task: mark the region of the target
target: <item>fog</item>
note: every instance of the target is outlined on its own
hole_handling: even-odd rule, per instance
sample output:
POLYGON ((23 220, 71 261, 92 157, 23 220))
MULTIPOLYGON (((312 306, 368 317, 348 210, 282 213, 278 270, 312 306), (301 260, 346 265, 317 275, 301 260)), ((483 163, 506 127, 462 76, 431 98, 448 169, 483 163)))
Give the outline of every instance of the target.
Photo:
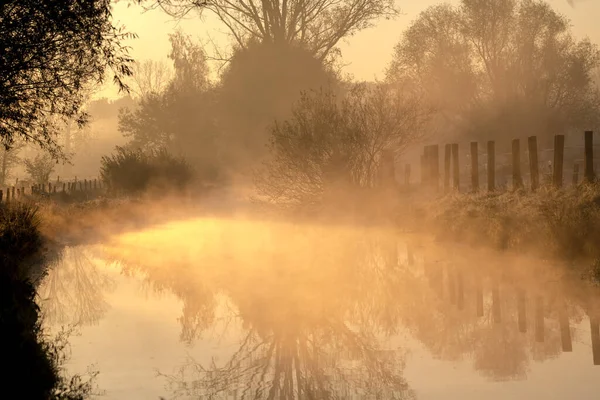
MULTIPOLYGON (((103 17, 88 9, 96 23, 69 44, 62 39, 30 53, 34 67, 1 66, 19 78, 6 78, 0 92, 0 138, 5 146, 0 153, 0 262, 9 265, 0 281, 10 291, 0 316, 15 338, 27 337, 53 374, 49 398, 60 398, 61 389, 78 399, 102 395, 109 399, 463 399, 596 398, 600 352, 600 190, 596 147, 600 125, 600 30, 596 23, 600 2, 578 0, 457 0, 453 1, 335 0, 244 1, 122 0, 105 3, 103 17)), ((38 10, 15 4, 8 12, 0 7, 0 28, 19 16, 27 28, 12 36, 29 38, 38 10)), ((69 37, 81 24, 54 35, 60 24, 46 23, 49 38, 69 37)), ((27 366, 16 345, 11 363, 27 366)), ((43 380, 32 377, 33 389, 43 380)))

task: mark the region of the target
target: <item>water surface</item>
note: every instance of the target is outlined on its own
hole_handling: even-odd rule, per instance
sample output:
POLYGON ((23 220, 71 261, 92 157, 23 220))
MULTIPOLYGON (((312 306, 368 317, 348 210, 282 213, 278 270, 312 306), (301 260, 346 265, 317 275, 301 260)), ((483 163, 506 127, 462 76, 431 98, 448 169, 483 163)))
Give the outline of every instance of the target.
POLYGON ((72 338, 72 357, 68 367, 74 372, 84 371, 91 363, 100 373, 97 382, 108 399, 208 398, 223 399, 406 399, 532 399, 597 399, 600 391, 600 365, 599 293, 565 267, 538 260, 433 243, 423 238, 401 236, 388 229, 339 226, 297 225, 284 223, 204 218, 164 225, 149 230, 117 236, 102 245, 67 248, 60 263, 52 269, 40 292, 48 326, 76 324, 81 334, 72 338))

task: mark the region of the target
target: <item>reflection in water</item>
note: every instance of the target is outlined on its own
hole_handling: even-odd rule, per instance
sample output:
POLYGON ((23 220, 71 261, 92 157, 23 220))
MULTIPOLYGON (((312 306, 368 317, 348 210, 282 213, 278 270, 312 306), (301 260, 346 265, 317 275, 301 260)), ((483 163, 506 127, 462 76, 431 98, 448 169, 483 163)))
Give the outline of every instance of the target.
POLYGON ((103 317, 108 307, 104 297, 106 291, 112 289, 114 282, 98 267, 98 261, 93 258, 88 249, 77 247, 69 247, 64 249, 60 263, 60 267, 51 266, 38 291, 44 312, 45 323, 51 325, 73 324, 79 326, 97 323, 103 317))
MULTIPOLYGON (((525 380, 536 362, 543 362, 572 351, 575 343, 592 341, 590 364, 600 364, 599 292, 559 268, 534 260, 471 249, 455 248, 449 250, 415 237, 399 240, 393 232, 384 230, 203 219, 170 225, 154 230, 120 236, 103 247, 103 258, 118 261, 124 274, 141 279, 153 291, 173 293, 181 302, 180 339, 188 345, 232 336, 234 348, 221 345, 225 355, 208 362, 191 359, 175 372, 162 371, 176 395, 208 398, 311 399, 362 398, 400 399, 416 397, 403 376, 408 343, 420 342, 433 357, 450 362, 466 361, 481 375, 492 380, 525 380), (579 332, 585 324, 587 333, 584 338, 579 332)), ((74 305, 76 320, 97 319, 105 308, 102 295, 108 284, 92 263, 66 261, 46 283, 47 297, 53 300, 45 309, 65 309, 64 303, 74 305)))

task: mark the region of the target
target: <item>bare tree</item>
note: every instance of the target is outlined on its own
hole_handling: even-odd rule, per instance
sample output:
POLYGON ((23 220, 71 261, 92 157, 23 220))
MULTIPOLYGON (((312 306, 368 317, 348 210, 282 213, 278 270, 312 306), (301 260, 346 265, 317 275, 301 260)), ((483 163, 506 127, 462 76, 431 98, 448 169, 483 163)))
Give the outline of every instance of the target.
POLYGON ((132 84, 130 86, 130 90, 133 95, 138 98, 145 98, 151 93, 160 93, 166 88, 173 77, 173 71, 165 61, 149 60, 143 60, 145 61, 136 62, 133 66, 133 73, 131 77, 132 84))
POLYGON ((250 40, 279 44, 286 43, 299 45, 311 51, 318 59, 325 60, 334 51, 340 40, 372 25, 375 20, 382 17, 388 18, 398 15, 393 0, 248 0, 244 1, 230 0, 153 0, 152 8, 160 7, 171 15, 180 18, 195 10, 212 12, 226 27, 237 46, 244 48, 250 40))

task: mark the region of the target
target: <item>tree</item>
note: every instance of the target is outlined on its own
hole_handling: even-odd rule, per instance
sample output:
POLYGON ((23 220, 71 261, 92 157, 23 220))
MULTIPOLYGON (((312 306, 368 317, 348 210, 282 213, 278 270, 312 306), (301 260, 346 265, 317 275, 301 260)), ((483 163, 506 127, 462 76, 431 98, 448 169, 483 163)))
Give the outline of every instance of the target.
MULTIPOLYGON (((396 156, 402 154, 405 149, 421 137, 423 124, 427 122, 429 113, 422 105, 419 99, 408 95, 403 90, 384 85, 369 89, 363 86, 356 87, 346 96, 340 100, 330 93, 322 91, 304 94, 294 109, 292 117, 285 121, 276 123, 272 129, 270 148, 274 157, 257 178, 258 192, 269 201, 283 206, 304 207, 320 206, 329 197, 358 190, 375 186, 378 182, 380 163, 384 150, 393 152, 396 156)), ((330 200, 340 200, 339 196, 330 200)))
POLYGON ((390 82, 410 82, 415 90, 423 94, 438 108, 446 123, 451 122, 456 132, 473 136, 484 135, 488 136, 545 134, 550 135, 562 133, 570 129, 591 129, 599 123, 599 102, 598 89, 592 84, 592 72, 600 63, 600 54, 596 46, 586 39, 578 41, 573 38, 566 18, 558 14, 543 0, 462 0, 461 6, 441 5, 429 8, 409 27, 396 47, 393 60, 387 74, 390 82))
POLYGON ((0 149, 0 186, 7 185, 8 181, 11 177, 11 173, 12 169, 20 163, 19 151, 26 145, 22 142, 14 143, 11 148, 4 148, 6 147, 0 149))
POLYGON ((138 99, 146 97, 153 93, 160 93, 164 91, 172 79, 173 74, 171 68, 163 61, 149 60, 145 60, 134 64, 131 78, 132 82, 131 87, 131 93, 135 95, 138 99))
POLYGON ((85 99, 84 87, 91 83, 102 83, 108 70, 113 71, 113 79, 121 91, 126 89, 123 78, 131 74, 131 59, 128 55, 128 48, 121 44, 121 40, 133 36, 112 23, 110 0, 47 2, 28 0, 8 0, 0 4, 0 47, 4 51, 0 60, 0 138, 3 145, 9 148, 18 137, 36 144, 49 151, 56 157, 63 156, 55 138, 60 127, 51 116, 56 116, 65 121, 74 119, 80 126, 87 122, 87 114, 82 109, 85 99))
POLYGON ((24 162, 25 168, 27 172, 33 181, 38 184, 44 184, 48 183, 50 175, 54 170, 56 163, 47 153, 37 155, 32 159, 25 159, 24 162))
POLYGON ((131 149, 140 149, 144 151, 153 151, 164 149, 171 153, 185 157, 196 169, 200 178, 215 179, 217 174, 218 158, 214 117, 212 111, 213 95, 208 77, 209 71, 202 48, 181 32, 170 35, 172 49, 169 57, 173 60, 174 76, 163 91, 157 92, 151 91, 141 98, 135 107, 122 109, 119 115, 119 131, 130 140, 127 146, 131 149))
POLYGON ((228 149, 229 162, 245 169, 259 161, 266 155, 269 134, 268 128, 275 120, 288 118, 294 103, 299 100, 302 91, 326 89, 337 90, 338 82, 337 76, 306 50, 293 46, 281 46, 256 42, 248 47, 237 51, 223 73, 217 95, 218 114, 224 142, 228 149))
POLYGON ((374 21, 382 17, 390 18, 397 14, 393 0, 252 0, 244 1, 222 0, 152 0, 153 8, 160 7, 171 15, 180 18, 195 10, 200 11, 206 10, 214 14, 225 26, 234 42, 240 48, 244 48, 253 41, 276 44, 292 44, 310 51, 313 56, 324 62, 335 50, 340 40, 372 25, 374 21))

